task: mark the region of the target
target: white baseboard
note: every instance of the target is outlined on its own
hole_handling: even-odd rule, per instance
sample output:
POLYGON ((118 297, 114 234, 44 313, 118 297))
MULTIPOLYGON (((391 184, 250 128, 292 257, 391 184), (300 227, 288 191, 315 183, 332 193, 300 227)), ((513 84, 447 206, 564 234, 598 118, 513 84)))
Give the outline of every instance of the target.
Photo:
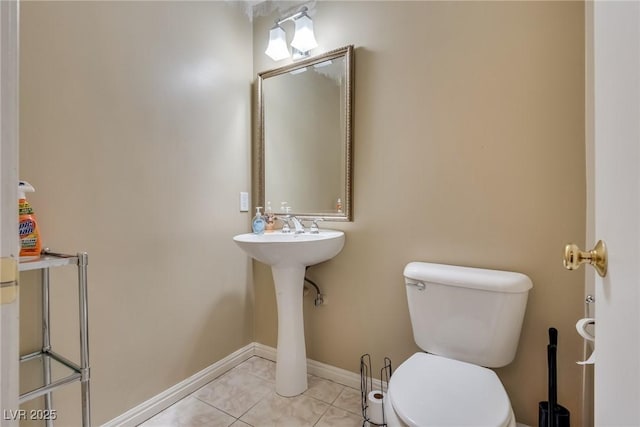
POLYGON ((115 418, 103 425, 103 427, 133 427, 143 422, 197 390, 219 376, 248 359, 254 355, 254 343, 251 343, 208 367, 146 401, 115 418))
MULTIPOLYGON (((134 427, 162 411, 195 391, 229 370, 255 355, 276 362, 276 348, 254 342, 236 351, 228 356, 155 396, 106 423, 101 427, 134 427)), ((307 359, 307 367, 308 373, 355 389, 360 389, 360 374, 352 372, 316 361, 307 359)), ((374 380, 373 387, 380 389, 381 385, 379 380, 374 380)))
MULTIPOLYGON (((312 375, 338 383, 359 390, 361 383, 360 374, 310 359, 307 359, 307 372, 312 375)), ((254 343, 255 347, 255 355, 276 362, 276 349, 259 343, 254 343)), ((378 389, 386 388, 386 383, 382 383, 379 379, 373 379, 372 388, 378 389)))
POLYGON ((276 349, 272 347, 259 343, 254 343, 254 355, 261 357, 265 359, 270 360, 276 362, 276 349))
POLYGON ((357 389, 360 389, 360 375, 349 371, 316 361, 308 359, 307 363, 308 373, 322 378, 327 379, 346 386, 357 389))

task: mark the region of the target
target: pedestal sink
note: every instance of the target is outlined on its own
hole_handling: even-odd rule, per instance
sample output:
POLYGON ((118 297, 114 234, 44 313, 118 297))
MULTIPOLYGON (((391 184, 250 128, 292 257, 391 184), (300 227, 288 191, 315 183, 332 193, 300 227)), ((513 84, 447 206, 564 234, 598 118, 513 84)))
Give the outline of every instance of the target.
POLYGON ((234 240, 248 255, 261 262, 271 266, 276 292, 278 321, 277 358, 276 365, 276 392, 280 395, 288 397, 303 393, 307 388, 306 354, 302 305, 305 267, 331 259, 341 251, 344 245, 344 235, 343 231, 321 230, 316 234, 307 233, 301 234, 275 232, 258 235, 250 233, 235 236, 234 240))

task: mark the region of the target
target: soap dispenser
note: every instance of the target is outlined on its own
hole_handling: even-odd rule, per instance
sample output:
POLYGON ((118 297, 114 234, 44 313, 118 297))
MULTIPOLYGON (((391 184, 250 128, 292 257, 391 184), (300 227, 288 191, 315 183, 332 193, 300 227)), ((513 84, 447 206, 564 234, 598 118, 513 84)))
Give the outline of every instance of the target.
POLYGON ((256 214, 253 219, 252 222, 252 229, 254 234, 263 234, 265 229, 266 222, 261 212, 262 207, 256 207, 256 214))

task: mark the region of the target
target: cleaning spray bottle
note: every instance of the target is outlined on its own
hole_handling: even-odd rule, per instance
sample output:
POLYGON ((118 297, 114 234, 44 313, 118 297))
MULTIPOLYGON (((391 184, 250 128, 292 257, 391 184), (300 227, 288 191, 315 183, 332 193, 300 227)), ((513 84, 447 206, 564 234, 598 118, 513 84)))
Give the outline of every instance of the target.
POLYGON ((40 233, 37 223, 36 217, 32 208, 26 199, 25 192, 35 192, 34 187, 26 181, 19 181, 18 189, 19 201, 19 226, 20 248, 20 260, 39 258, 42 246, 40 233))

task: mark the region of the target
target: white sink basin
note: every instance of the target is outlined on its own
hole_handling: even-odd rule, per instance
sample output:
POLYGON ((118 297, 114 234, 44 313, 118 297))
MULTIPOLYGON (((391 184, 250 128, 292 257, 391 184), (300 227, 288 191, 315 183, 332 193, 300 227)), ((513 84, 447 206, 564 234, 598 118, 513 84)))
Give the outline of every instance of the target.
POLYGON ((259 261, 271 266, 297 265, 310 266, 331 259, 341 251, 344 245, 344 232, 335 230, 322 230, 317 234, 306 233, 302 234, 275 232, 258 235, 251 233, 234 236, 234 241, 249 255, 259 261))
POLYGON ((338 254, 343 249, 345 237, 343 231, 321 230, 318 234, 306 233, 302 234, 275 232, 258 235, 250 233, 235 236, 234 240, 248 255, 261 262, 271 266, 275 286, 278 318, 278 328, 276 374, 276 393, 286 397, 299 395, 307 389, 307 368, 303 314, 303 294, 305 267, 329 260, 338 254))

